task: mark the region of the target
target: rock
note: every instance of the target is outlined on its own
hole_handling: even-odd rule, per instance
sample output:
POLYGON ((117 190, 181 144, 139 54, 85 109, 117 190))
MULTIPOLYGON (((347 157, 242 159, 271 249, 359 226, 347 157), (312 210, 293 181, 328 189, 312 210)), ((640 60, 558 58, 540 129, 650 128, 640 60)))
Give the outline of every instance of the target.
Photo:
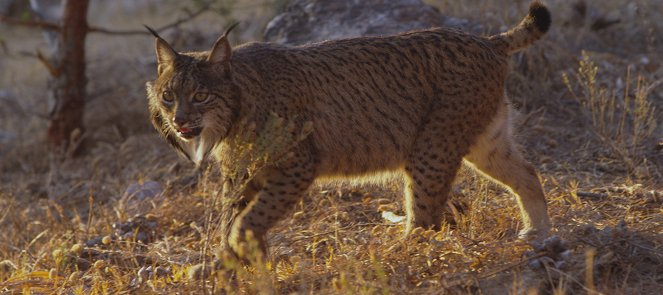
POLYGON ((143 216, 139 215, 129 219, 125 222, 115 223, 112 226, 114 230, 114 236, 118 237, 122 240, 139 242, 145 244, 149 243, 156 239, 158 228, 158 222, 155 217, 149 215, 143 216))
POLYGON ((153 181, 146 181, 142 183, 134 183, 128 186, 119 201, 120 206, 128 215, 138 215, 146 213, 151 207, 151 203, 149 201, 161 196, 164 190, 163 186, 159 182, 153 181))
POLYGON ((534 251, 529 251, 524 254, 529 257, 539 255, 540 257, 530 260, 529 265, 532 269, 541 270, 545 266, 557 269, 562 269, 568 266, 568 262, 572 257, 573 254, 569 247, 568 243, 560 238, 561 237, 555 235, 544 240, 541 242, 534 241, 531 245, 534 251))
POLYGON ((388 35, 418 29, 423 29, 433 27, 452 27, 477 33, 481 31, 482 27, 472 24, 466 20, 444 16, 437 8, 426 4, 419 0, 292 0, 283 12, 270 21, 266 29, 264 36, 265 41, 294 45, 331 39, 345 38, 372 35, 388 35))
POLYGON ((17 139, 17 137, 16 133, 11 132, 2 130, 0 130, 0 145, 4 145, 9 144, 13 142, 17 139))
POLYGON ((103 237, 99 236, 100 237, 95 237, 86 241, 85 244, 88 247, 93 247, 104 244, 102 243, 103 237))
POLYGON ((132 199, 136 199, 141 201, 149 198, 153 198, 157 196, 163 192, 163 188, 159 182, 153 181, 147 181, 143 183, 136 183, 132 184, 126 189, 124 194, 127 198, 132 199))

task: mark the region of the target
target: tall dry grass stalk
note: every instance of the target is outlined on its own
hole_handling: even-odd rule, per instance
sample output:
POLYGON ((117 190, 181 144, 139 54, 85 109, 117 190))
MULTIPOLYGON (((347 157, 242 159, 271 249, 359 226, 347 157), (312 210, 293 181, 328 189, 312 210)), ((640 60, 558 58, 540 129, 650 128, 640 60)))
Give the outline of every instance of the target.
POLYGON ((599 67, 584 50, 577 71, 571 77, 567 74, 563 73, 563 81, 571 94, 581 105, 586 114, 591 118, 593 133, 616 154, 629 171, 632 172, 645 161, 644 146, 651 138, 657 127, 655 108, 648 97, 652 90, 661 84, 663 80, 658 80, 654 82, 648 82, 645 77, 639 74, 633 79, 631 67, 628 67, 622 92, 618 87, 607 84, 599 80, 599 67))
POLYGON ((216 240, 220 246, 217 252, 221 263, 223 263, 221 268, 234 272, 239 278, 243 275, 252 276, 258 275, 263 278, 257 281, 263 282, 265 286, 254 286, 263 291, 269 286, 272 279, 269 275, 271 267, 265 260, 257 242, 249 232, 246 238, 247 244, 238 252, 236 257, 227 254, 228 243, 227 239, 233 222, 243 207, 240 203, 251 202, 242 195, 250 182, 268 167, 276 165, 292 157, 292 148, 307 138, 313 130, 313 124, 309 120, 298 125, 297 118, 287 119, 275 113, 271 113, 264 126, 258 128, 254 122, 243 121, 239 123, 239 132, 222 144, 214 153, 223 153, 222 166, 222 187, 215 190, 210 201, 210 210, 206 210, 206 234, 204 238, 204 246, 201 250, 204 258, 216 240), (255 268, 247 273, 236 258, 250 261, 255 268))
POLYGON ((232 183, 231 191, 226 192, 227 197, 237 197, 245 189, 248 182, 269 165, 275 165, 289 158, 291 149, 306 138, 313 130, 312 122, 308 121, 303 124, 297 133, 296 118, 288 120, 272 112, 265 125, 261 131, 256 131, 256 126, 254 122, 240 122, 240 132, 228 141, 220 151, 224 153, 225 162, 224 166, 227 170, 223 176, 232 183))

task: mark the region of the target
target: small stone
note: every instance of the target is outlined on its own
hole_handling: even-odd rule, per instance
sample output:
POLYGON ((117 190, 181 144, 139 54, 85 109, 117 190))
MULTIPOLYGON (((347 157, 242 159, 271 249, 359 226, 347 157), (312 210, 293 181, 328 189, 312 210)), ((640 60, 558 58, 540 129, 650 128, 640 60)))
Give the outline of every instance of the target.
POLYGON ((76 264, 77 269, 82 270, 87 270, 91 267, 91 263, 89 260, 77 257, 72 257, 72 260, 74 260, 76 264))
POLYGON ((133 241, 134 237, 133 233, 131 232, 127 232, 122 235, 122 240, 129 241, 133 241))
POLYGON ((536 259, 542 264, 548 266, 553 266, 555 262, 552 258, 547 256, 540 257, 542 258, 536 259))
POLYGON ((626 221, 623 219, 621 219, 618 223, 615 228, 620 231, 622 232, 626 232, 628 230, 626 221))
POLYGON ((158 222, 156 221, 149 221, 145 223, 145 227, 151 230, 153 230, 157 229, 158 225, 158 222))
POLYGON ((544 245, 546 245, 548 247, 553 247, 559 244, 560 244, 561 239, 556 235, 554 235, 544 240, 544 245))
POLYGON ((139 243, 147 244, 148 240, 148 236, 145 232, 141 231, 139 231, 136 235, 136 242, 141 242, 139 243))
POLYGON ((125 191, 124 196, 127 198, 134 198, 141 201, 149 198, 153 198, 159 195, 163 192, 163 188, 161 184, 155 181, 147 181, 143 183, 135 183, 130 185, 125 191))
POLYGON ((598 232, 598 230, 594 225, 590 224, 584 224, 581 228, 581 232, 586 235, 591 234, 598 232))
POLYGON ((542 262, 537 259, 533 259, 533 260, 529 262, 529 267, 536 270, 542 269, 542 262))
POLYGON ((565 250, 564 244, 559 236, 554 235, 548 238, 541 242, 535 241, 532 242, 531 245, 535 252, 547 252, 550 254, 554 254, 559 253, 565 250))
POLYGON ((393 223, 401 223, 407 218, 404 216, 397 215, 391 211, 382 211, 381 213, 381 217, 386 220, 393 223))
POLYGON ((108 245, 111 244, 112 240, 112 238, 111 237, 107 235, 102 238, 102 242, 104 245, 108 245))
POLYGON ((534 248, 534 252, 540 252, 544 250, 544 244, 537 241, 535 241, 531 243, 532 247, 533 250, 534 248))
POLYGON ((93 247, 102 244, 102 237, 96 237, 87 241, 86 242, 86 246, 89 247, 93 247))

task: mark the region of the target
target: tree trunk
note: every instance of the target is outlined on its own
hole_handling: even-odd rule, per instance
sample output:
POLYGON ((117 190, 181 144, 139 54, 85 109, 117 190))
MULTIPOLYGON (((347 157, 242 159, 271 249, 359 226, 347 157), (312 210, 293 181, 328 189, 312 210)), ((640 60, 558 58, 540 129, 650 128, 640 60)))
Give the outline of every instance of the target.
POLYGON ((54 103, 50 111, 50 123, 48 129, 48 139, 51 149, 58 149, 67 148, 71 141, 76 139, 84 132, 82 121, 85 99, 86 78, 85 73, 85 40, 88 27, 86 18, 88 7, 88 0, 64 0, 61 27, 58 37, 58 49, 54 54, 51 61, 56 70, 49 80, 48 87, 54 103))

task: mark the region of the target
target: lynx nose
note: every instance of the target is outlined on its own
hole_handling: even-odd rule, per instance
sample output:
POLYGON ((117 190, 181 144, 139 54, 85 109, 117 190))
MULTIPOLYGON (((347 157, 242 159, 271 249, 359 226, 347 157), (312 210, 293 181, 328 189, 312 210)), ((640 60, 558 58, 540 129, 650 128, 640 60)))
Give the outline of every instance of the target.
POLYGON ((184 126, 187 122, 187 121, 184 116, 175 116, 173 120, 174 126, 175 127, 179 129, 180 128, 184 127, 184 126))

